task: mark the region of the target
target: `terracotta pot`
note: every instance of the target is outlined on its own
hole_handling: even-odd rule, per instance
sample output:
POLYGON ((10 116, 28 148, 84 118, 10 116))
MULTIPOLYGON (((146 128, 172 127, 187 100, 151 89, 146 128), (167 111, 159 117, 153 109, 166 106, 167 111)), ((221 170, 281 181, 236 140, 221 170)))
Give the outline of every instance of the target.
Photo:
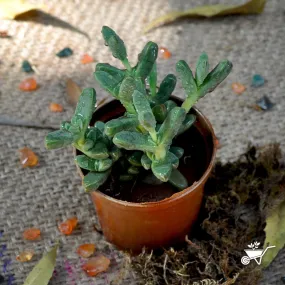
MULTIPOLYGON (((204 144, 202 153, 198 153, 197 164, 201 162, 199 157, 204 157, 204 161, 200 178, 189 187, 161 201, 153 202, 136 203, 119 200, 106 195, 99 191, 94 191, 91 194, 99 219, 104 234, 107 240, 122 249, 128 249, 134 252, 138 252, 145 246, 149 248, 153 248, 170 245, 183 240, 190 230, 197 218, 200 208, 202 202, 204 186, 208 178, 213 167, 216 151, 216 140, 212 126, 206 117, 198 110, 198 109, 193 108, 191 113, 196 114, 197 118, 196 122, 192 128, 196 129, 201 138, 199 145, 204 144)), ((97 110, 94 115, 92 125, 96 120, 107 121, 116 117, 120 116, 124 113, 124 109, 118 101, 111 101, 97 110)), ((186 178, 191 180, 191 171, 186 172, 186 178)), ((173 97, 176 102, 181 103, 180 99, 173 97)), ((163 183, 163 188, 169 183, 163 183)), ((81 169, 79 169, 81 176, 83 176, 81 169)), ((186 141, 186 145, 191 143, 186 141)), ((154 189, 154 185, 149 187, 154 189)), ((185 168, 183 173, 185 176, 185 168)))

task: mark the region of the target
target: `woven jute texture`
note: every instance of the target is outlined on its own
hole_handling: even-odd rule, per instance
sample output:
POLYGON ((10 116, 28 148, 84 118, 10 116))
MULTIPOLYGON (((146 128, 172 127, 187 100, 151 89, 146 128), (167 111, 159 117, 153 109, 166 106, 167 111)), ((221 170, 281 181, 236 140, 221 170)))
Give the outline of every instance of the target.
MULTIPOLYGON (((146 35, 142 34, 143 27, 152 19, 172 9, 184 9, 198 5, 229 2, 216 0, 145 1, 123 0, 77 0, 63 1, 48 0, 33 2, 43 3, 52 17, 45 14, 25 20, 14 21, 0 20, 0 30, 7 30, 13 38, 0 40, 0 122, 8 124, 35 125, 45 128, 58 126, 62 120, 69 120, 74 108, 66 103, 65 84, 67 78, 72 78, 82 88, 95 86, 99 100, 108 95, 96 85, 93 75, 95 64, 82 65, 79 60, 85 52, 91 55, 99 62, 106 62, 120 66, 104 45, 100 32, 102 25, 108 25, 115 29, 127 44, 130 61, 134 64, 138 54, 148 40, 156 41, 160 46, 166 46, 172 53, 172 57, 167 60, 160 59, 158 64, 160 80, 168 73, 175 73, 175 63, 180 59, 184 59, 193 67, 198 56, 203 50, 208 53, 212 68, 220 59, 227 58, 233 62, 234 66, 233 72, 221 86, 198 103, 198 107, 211 121, 222 146, 217 157, 223 161, 235 160, 244 151, 249 143, 261 145, 278 141, 285 152, 284 101, 285 42, 284 7, 283 0, 268 1, 264 13, 260 15, 226 17, 217 19, 194 19, 184 20, 154 30, 146 35), (37 68, 34 76, 39 84, 38 90, 28 93, 18 90, 19 82, 30 76, 21 71, 21 62, 26 58, 37 68), (276 104, 270 112, 259 112, 249 107, 265 94, 276 104), (257 73, 261 74, 267 79, 263 88, 250 88, 251 76, 257 73), (238 81, 246 85, 248 89, 241 95, 235 95, 231 89, 231 83, 238 81), (68 58, 60 59, 54 55, 66 46, 74 49, 74 54, 68 58), (50 102, 61 103, 64 107, 64 113, 51 113, 48 108, 50 102)), ((52 151, 45 150, 43 142, 48 130, 5 125, 0 127, 0 162, 1 189, 0 194, 0 226, 4 233, 0 240, 1 244, 8 249, 0 256, 1 265, 12 262, 6 266, 8 271, 5 275, 14 274, 16 284, 22 284, 26 276, 43 252, 59 239, 61 245, 56 269, 57 273, 50 284, 108 284, 115 279, 123 284, 136 284, 135 278, 130 270, 128 276, 123 276, 121 268, 127 261, 123 253, 114 249, 93 227, 97 222, 95 212, 88 195, 84 194, 73 160, 71 149, 52 151), (93 279, 88 278, 80 268, 82 261, 74 254, 76 246, 86 242, 96 242, 97 250, 111 259, 111 266, 109 271, 93 279), (40 165, 31 169, 24 169, 19 165, 17 150, 25 146, 32 148, 39 156, 40 165), (58 222, 75 215, 79 218, 80 226, 72 236, 64 237, 57 232, 58 222), (41 241, 29 243, 23 241, 21 234, 24 229, 32 226, 39 227, 43 233, 41 241), (37 254, 32 262, 23 264, 15 261, 15 257, 18 252, 29 248, 35 249, 37 254)), ((266 271, 261 284, 282 284, 280 278, 285 275, 285 254, 283 250, 266 271)), ((182 98, 183 92, 180 84, 174 94, 182 98)), ((229 4, 234 4, 246 2, 237 0, 229 4)))

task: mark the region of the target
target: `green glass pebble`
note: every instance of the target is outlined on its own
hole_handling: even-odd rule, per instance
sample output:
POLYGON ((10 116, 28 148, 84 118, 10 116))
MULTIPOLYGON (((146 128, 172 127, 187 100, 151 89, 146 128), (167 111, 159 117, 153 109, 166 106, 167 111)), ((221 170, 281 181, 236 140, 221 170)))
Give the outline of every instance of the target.
POLYGON ((71 49, 68 47, 65 48, 57 53, 56 55, 61 58, 63 58, 71 56, 73 53, 72 49, 71 49))
POLYGON ((263 96, 262 98, 256 101, 257 106, 261 108, 263 111, 267 111, 273 108, 274 105, 267 96, 263 96))
POLYGON ((263 86, 265 82, 264 78, 260 75, 259 74, 255 74, 252 79, 251 87, 252 86, 253 87, 259 87, 263 86))
POLYGON ((22 70, 27 73, 33 73, 34 71, 30 63, 26 60, 25 59, 22 63, 22 70))

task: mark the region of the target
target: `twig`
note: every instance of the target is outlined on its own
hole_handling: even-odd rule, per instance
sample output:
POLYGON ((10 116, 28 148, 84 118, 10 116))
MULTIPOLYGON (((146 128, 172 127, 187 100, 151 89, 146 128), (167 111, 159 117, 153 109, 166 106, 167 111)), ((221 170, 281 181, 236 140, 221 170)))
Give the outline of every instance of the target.
POLYGON ((11 126, 21 127, 28 128, 44 129, 51 130, 57 130, 58 128, 58 126, 53 126, 41 124, 37 124, 32 122, 20 120, 15 119, 11 119, 3 116, 0 116, 0 125, 11 126))
POLYGON ((164 271, 163 276, 166 284, 169 284, 167 280, 166 273, 166 266, 168 258, 168 257, 167 253, 165 256, 163 268, 163 273, 164 271))

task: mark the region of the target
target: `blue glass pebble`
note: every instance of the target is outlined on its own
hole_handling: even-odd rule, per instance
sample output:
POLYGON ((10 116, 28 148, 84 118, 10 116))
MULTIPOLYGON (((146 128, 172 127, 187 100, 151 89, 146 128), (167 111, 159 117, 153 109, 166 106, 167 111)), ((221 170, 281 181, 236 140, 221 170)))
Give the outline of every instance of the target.
POLYGON ((262 98, 256 101, 256 103, 262 110, 267 111, 271 109, 272 109, 272 108, 274 105, 267 96, 263 96, 262 98))
POLYGON ((61 58, 63 58, 71 56, 73 53, 72 49, 71 49, 68 47, 65 48, 57 53, 56 55, 61 58))
POLYGON ((34 71, 30 63, 26 60, 24 60, 22 64, 22 70, 27 73, 31 73, 34 72, 34 71))
POLYGON ((265 82, 264 78, 260 75, 259 74, 255 74, 252 79, 251 87, 252 86, 253 87, 259 87, 263 86, 265 82))

